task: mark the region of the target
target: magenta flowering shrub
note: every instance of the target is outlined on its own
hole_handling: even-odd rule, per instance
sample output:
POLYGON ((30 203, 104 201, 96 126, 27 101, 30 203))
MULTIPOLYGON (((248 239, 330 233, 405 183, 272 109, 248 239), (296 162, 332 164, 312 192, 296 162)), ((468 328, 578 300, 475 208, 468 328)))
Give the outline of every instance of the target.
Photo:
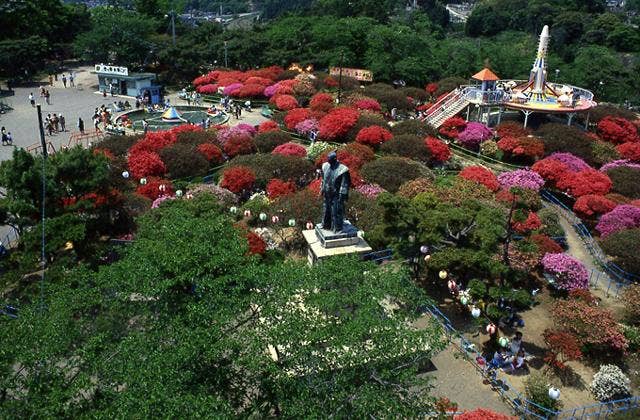
POLYGON ((387 191, 376 184, 363 184, 356 187, 355 190, 360 193, 367 197, 372 199, 377 197, 381 193, 387 191))
POLYGON ((640 208, 632 205, 619 205, 610 212, 603 215, 596 226, 596 230, 600 233, 603 238, 618 231, 640 227, 640 208))
POLYGON ((514 187, 539 191, 545 183, 544 179, 536 172, 528 169, 520 169, 513 171, 500 174, 497 178, 502 188, 509 189, 514 187))
POLYGON ((640 164, 634 163, 627 159, 624 159, 620 160, 616 160, 608 163, 602 166, 600 169, 601 172, 606 172, 609 170, 614 169, 620 167, 626 167, 634 169, 640 169, 640 164))
POLYGON ((588 289, 588 285, 589 275, 587 270, 583 263, 568 254, 562 253, 546 253, 542 259, 541 263, 545 271, 553 276, 556 281, 556 287, 563 290, 572 291, 578 289, 588 289))
POLYGON ((272 85, 265 88, 263 93, 264 95, 265 96, 270 98, 271 97, 275 94, 279 86, 279 82, 277 83, 272 85))
POLYGON ((561 162, 565 164, 571 172, 578 172, 585 169, 589 169, 590 167, 584 160, 570 153, 564 152, 556 152, 551 154, 548 158, 554 159, 561 162))
POLYGON ((253 137, 252 131, 254 133, 257 131, 253 127, 247 124, 241 124, 234 127, 225 127, 219 130, 217 134, 217 139, 221 146, 223 146, 232 138, 243 136, 253 137), (249 127, 250 129, 246 128, 249 127))
POLYGON ((243 87, 243 83, 233 83, 229 85, 225 87, 224 86, 223 93, 225 95, 231 95, 238 91, 243 87))
POLYGON ((257 134, 257 129, 252 125, 245 123, 241 123, 236 126, 236 128, 241 130, 247 133, 253 137, 257 134))
POLYGON ((485 141, 493 137, 493 132, 488 127, 481 123, 475 122, 470 122, 466 124, 465 129, 458 135, 457 140, 460 144, 466 148, 473 149, 477 149, 481 142, 485 141))
POLYGON ((169 200, 173 200, 177 198, 174 196, 164 195, 154 200, 151 206, 152 209, 158 208, 162 202, 169 200))
POLYGON ((319 130, 319 124, 317 120, 313 118, 309 118, 311 119, 306 119, 302 121, 295 125, 295 131, 302 135, 307 135, 311 132, 315 130, 319 130))

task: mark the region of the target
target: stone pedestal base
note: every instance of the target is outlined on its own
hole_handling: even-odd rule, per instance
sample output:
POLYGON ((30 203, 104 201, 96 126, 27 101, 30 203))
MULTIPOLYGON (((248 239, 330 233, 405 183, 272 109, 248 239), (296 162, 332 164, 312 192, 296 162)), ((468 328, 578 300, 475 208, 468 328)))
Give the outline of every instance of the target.
POLYGON ((347 221, 344 221, 343 230, 338 233, 323 229, 320 224, 315 226, 315 233, 322 246, 326 248, 333 248, 354 245, 359 242, 358 229, 347 221))
POLYGON ((356 236, 351 236, 339 238, 331 238, 328 236, 324 236, 324 242, 330 246, 323 246, 321 239, 320 239, 316 229, 312 230, 304 230, 303 235, 308 244, 308 263, 312 265, 323 259, 333 256, 352 254, 363 254, 371 252, 372 248, 368 244, 361 236, 362 233, 356 231, 356 236))

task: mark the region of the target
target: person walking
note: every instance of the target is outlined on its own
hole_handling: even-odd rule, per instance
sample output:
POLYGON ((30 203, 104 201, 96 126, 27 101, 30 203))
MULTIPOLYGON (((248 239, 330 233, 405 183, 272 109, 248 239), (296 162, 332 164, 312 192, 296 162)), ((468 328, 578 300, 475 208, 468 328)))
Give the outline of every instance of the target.
POLYGON ((75 87, 75 85, 74 81, 75 77, 73 72, 71 72, 69 76, 69 81, 70 87, 75 87))
POLYGON ((3 125, 1 129, 0 129, 2 144, 3 146, 7 144, 7 132, 5 127, 3 125))
POLYGON ((81 134, 84 134, 84 121, 79 116, 77 125, 79 130, 81 134))
POLYGON ((64 88, 68 87, 67 86, 67 78, 65 74, 62 75, 62 80, 64 88))
POLYGON ((100 122, 100 118, 99 117, 95 117, 93 121, 94 126, 96 133, 101 131, 99 127, 100 122))
POLYGON ((13 144, 13 140, 11 132, 8 132, 7 135, 7 145, 12 146, 13 144))
POLYGON ((148 123, 146 119, 143 119, 142 124, 143 129, 143 133, 146 135, 147 133, 149 124, 148 123))
POLYGON ((50 84, 48 85, 53 86, 53 75, 51 74, 50 73, 48 77, 49 83, 50 84))
POLYGON ((51 105, 50 98, 50 93, 47 89, 45 92, 45 102, 49 105, 51 105))
POLYGON ((29 99, 29 101, 32 107, 35 107, 35 101, 33 93, 30 93, 28 97, 29 99))
POLYGON ((61 114, 59 114, 58 118, 61 129, 62 132, 66 132, 66 122, 64 116, 61 114))

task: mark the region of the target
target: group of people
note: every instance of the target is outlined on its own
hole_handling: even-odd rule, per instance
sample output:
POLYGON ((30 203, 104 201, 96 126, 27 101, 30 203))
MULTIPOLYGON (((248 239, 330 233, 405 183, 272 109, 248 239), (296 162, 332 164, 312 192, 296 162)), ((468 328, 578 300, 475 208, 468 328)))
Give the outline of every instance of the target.
POLYGON ((192 101, 194 105, 198 105, 198 106, 202 105, 202 99, 200 93, 196 92, 190 92, 192 93, 187 92, 185 88, 183 88, 180 97, 187 101, 187 105, 191 106, 192 101))
POLYGON ((47 114, 44 121, 44 128, 46 133, 51 136, 55 133, 68 131, 66 129, 66 124, 65 117, 61 114, 52 113, 54 114, 47 114))
MULTIPOLYGON (((69 83, 69 87, 75 87, 75 74, 74 72, 70 72, 68 76, 64 73, 63 73, 61 78, 63 85, 64 88, 67 88, 67 82, 69 83)), ((56 73, 55 77, 53 74, 49 74, 49 85, 52 86, 54 85, 54 77, 57 82, 58 78, 56 73)))
POLYGON ((488 363, 488 368, 493 369, 501 369, 509 373, 513 373, 525 367, 526 365, 526 355, 522 340, 523 334, 518 331, 510 342, 508 348, 500 347, 494 354, 492 360, 488 363))
MULTIPOLYGON (((49 90, 48 90, 41 86, 40 91, 40 97, 44 97, 46 105, 51 105, 50 98, 51 96, 49 90)), ((36 106, 35 98, 33 92, 30 92, 28 99, 32 107, 36 107, 36 106)))
POLYGON ((92 117, 92 121, 96 132, 100 131, 100 124, 102 123, 105 130, 110 123, 111 119, 111 114, 108 108, 103 104, 99 108, 95 108, 94 113, 92 117))
POLYGON ((13 145, 13 140, 11 132, 8 132, 4 126, 3 125, 0 131, 1 132, 2 144, 3 146, 8 145, 10 146, 13 145))

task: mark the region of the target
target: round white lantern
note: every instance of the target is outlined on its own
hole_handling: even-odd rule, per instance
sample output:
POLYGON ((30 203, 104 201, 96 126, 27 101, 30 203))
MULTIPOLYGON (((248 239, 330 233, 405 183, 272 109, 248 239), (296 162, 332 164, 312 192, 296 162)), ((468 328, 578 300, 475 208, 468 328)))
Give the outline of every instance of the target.
POLYGON ((495 333, 497 329, 495 324, 491 323, 486 326, 486 332, 491 335, 495 334, 495 333))
POLYGON ((259 219, 262 221, 266 221, 267 219, 267 214, 265 213, 260 213, 259 215, 259 219))
POLYGON ((140 184, 142 185, 146 185, 147 183, 147 179, 145 178, 141 178, 140 180, 140 184))
POLYGON ((159 191, 164 192, 166 191, 166 185, 164 184, 160 184, 158 187, 159 191))
POLYGON ((296 223, 295 219, 290 219, 288 220, 288 224, 290 227, 294 227, 296 224, 296 223))
POLYGON ((478 308, 474 306, 471 310, 471 314, 473 318, 478 318, 481 314, 481 310, 478 308))
POLYGON ((272 223, 274 223, 275 224, 279 222, 279 217, 277 215, 273 215, 271 219, 272 223))
POLYGON ((442 269, 439 273, 439 278, 443 280, 447 278, 448 274, 447 271, 443 270, 442 269))
POLYGON ((558 400, 560 396, 560 390, 554 387, 550 387, 548 393, 549 397, 553 399, 554 400, 558 400))
POLYGON ((430 254, 427 254, 426 256, 425 254, 424 261, 427 262, 431 259, 431 255, 430 254))
POLYGON ((232 206, 233 207, 230 207, 229 211, 231 212, 229 213, 236 214, 238 210, 236 206, 232 206))
POLYGON ((506 348, 509 344, 509 339, 503 336, 498 339, 498 343, 501 347, 506 348))
POLYGON ((429 251, 429 247, 425 245, 422 245, 420 248, 420 252, 423 254, 427 254, 429 251))
POLYGON ((183 191, 181 190, 177 190, 175 194, 178 197, 182 197, 183 193, 183 191))
POLYGON ((122 177, 126 179, 130 178, 129 177, 129 172, 127 171, 123 171, 122 173, 122 177))
POLYGON ((251 217, 251 211, 247 209, 246 209, 243 214, 244 214, 244 217, 251 217))

